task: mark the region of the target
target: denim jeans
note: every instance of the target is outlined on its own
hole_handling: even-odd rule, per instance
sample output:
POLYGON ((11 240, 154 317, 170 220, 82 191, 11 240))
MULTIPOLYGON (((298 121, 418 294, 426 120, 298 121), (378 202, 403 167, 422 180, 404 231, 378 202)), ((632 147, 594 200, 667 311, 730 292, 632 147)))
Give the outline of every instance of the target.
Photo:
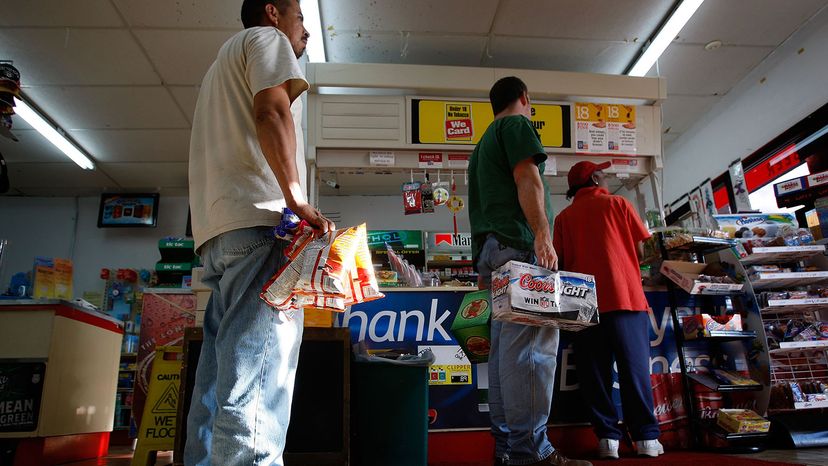
MULTIPOLYGON (((510 465, 522 465, 540 461, 552 454, 554 449, 547 437, 547 424, 553 395, 559 338, 559 330, 550 328, 537 327, 492 320, 491 325, 491 344, 489 358, 489 404, 492 434, 495 441, 495 456, 510 465)), ((531 251, 521 251, 502 244, 491 234, 483 245, 477 264, 483 285, 490 286, 492 272, 511 260, 534 263, 536 259, 531 251)))
POLYGON ((281 465, 289 421, 296 369, 303 328, 303 314, 288 315, 270 308, 259 296, 264 284, 286 263, 283 254, 284 242, 276 240, 271 227, 255 227, 231 231, 217 236, 203 245, 200 252, 205 269, 203 281, 213 291, 204 318, 204 337, 188 419, 186 445, 184 459, 187 466, 281 465))

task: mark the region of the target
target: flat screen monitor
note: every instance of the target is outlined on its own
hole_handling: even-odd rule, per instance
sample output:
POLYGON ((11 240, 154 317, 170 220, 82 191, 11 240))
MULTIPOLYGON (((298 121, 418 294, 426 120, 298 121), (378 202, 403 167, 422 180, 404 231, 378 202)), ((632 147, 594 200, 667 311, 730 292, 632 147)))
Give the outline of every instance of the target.
POLYGON ((159 193, 104 193, 101 197, 98 219, 98 228, 123 227, 156 227, 158 215, 159 193))

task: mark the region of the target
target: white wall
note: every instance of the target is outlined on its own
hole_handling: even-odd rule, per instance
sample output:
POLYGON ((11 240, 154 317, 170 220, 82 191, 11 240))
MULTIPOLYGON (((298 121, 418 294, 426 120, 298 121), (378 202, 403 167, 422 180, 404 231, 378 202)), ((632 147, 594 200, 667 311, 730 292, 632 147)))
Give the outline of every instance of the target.
POLYGON ((816 16, 755 69, 739 84, 717 103, 707 115, 672 144, 665 158, 664 202, 669 203, 707 178, 713 178, 724 173, 731 161, 747 156, 823 105, 828 101, 828 8, 816 16), (766 82, 759 82, 764 77, 766 82))
POLYGON ((81 296, 84 291, 102 291, 103 282, 99 279, 100 268, 141 268, 152 269, 160 257, 157 244, 159 239, 168 236, 184 237, 188 210, 188 201, 186 197, 166 197, 162 194, 160 198, 158 224, 157 228, 117 228, 97 229, 97 218, 100 199, 96 197, 72 198, 42 198, 0 197, 0 238, 9 239, 8 254, 0 271, 0 290, 5 291, 12 273, 31 270, 34 256, 71 258, 74 262, 74 296, 81 296), (77 217, 77 235, 75 231, 77 217))

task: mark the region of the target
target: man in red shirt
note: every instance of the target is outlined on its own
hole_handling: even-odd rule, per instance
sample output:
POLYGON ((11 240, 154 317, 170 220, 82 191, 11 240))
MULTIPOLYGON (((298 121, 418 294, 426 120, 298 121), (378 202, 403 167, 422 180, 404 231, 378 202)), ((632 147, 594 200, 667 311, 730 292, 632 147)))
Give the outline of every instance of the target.
POLYGON ((630 202, 623 197, 609 194, 604 170, 612 163, 596 164, 583 160, 574 165, 568 175, 568 198, 574 201, 555 218, 553 244, 558 254, 560 269, 595 276, 601 324, 576 333, 574 341, 580 389, 590 409, 591 422, 599 441, 599 455, 603 458, 618 458, 618 444, 623 434, 618 424, 619 416, 612 398, 612 361, 617 363, 624 422, 634 440, 639 455, 656 457, 664 451, 658 439, 659 427, 654 415, 649 363, 650 352, 648 306, 642 287, 638 256, 642 241, 651 237, 630 202))

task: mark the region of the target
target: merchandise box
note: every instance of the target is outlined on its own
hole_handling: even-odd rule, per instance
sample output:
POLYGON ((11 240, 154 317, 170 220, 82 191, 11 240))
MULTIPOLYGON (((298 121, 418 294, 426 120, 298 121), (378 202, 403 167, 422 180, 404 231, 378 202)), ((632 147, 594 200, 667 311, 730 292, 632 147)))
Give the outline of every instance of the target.
POLYGON ((328 328, 333 327, 333 322, 334 318, 332 310, 313 308, 315 307, 307 307, 303 309, 304 317, 304 327, 311 327, 328 328))
POLYGON ((816 208, 806 212, 806 221, 809 229, 815 240, 818 240, 828 238, 828 205, 824 205, 823 197, 816 201, 820 203, 816 208))
POLYGON ((743 284, 719 283, 702 282, 697 278, 706 270, 707 265, 682 261, 663 261, 661 269, 662 273, 677 285, 690 294, 728 294, 738 292, 742 290, 743 284))
POLYGON ((191 283, 190 287, 194 292, 201 291, 206 291, 211 290, 203 282, 204 271, 204 267, 193 267, 191 273, 191 283))
POLYGON ((713 316, 703 313, 690 316, 684 318, 682 322, 683 331, 685 339, 693 339, 706 337, 710 337, 716 331, 743 331, 741 315, 737 314, 731 315, 713 316))
POLYGON ((493 274, 491 292, 494 319, 527 325, 549 327, 572 331, 578 331, 599 322, 595 281, 593 276, 563 271, 555 272, 537 266, 511 260, 493 274))
POLYGON ((196 299, 196 310, 203 311, 207 309, 207 307, 211 293, 209 290, 205 291, 195 291, 196 299))
POLYGON ((729 433, 762 433, 769 432, 770 422, 751 410, 741 409, 718 409, 717 424, 729 433))
POLYGON ((451 326, 450 331, 470 361, 474 363, 487 362, 490 348, 490 330, 489 319, 491 315, 490 294, 489 290, 482 290, 466 294, 451 326))

